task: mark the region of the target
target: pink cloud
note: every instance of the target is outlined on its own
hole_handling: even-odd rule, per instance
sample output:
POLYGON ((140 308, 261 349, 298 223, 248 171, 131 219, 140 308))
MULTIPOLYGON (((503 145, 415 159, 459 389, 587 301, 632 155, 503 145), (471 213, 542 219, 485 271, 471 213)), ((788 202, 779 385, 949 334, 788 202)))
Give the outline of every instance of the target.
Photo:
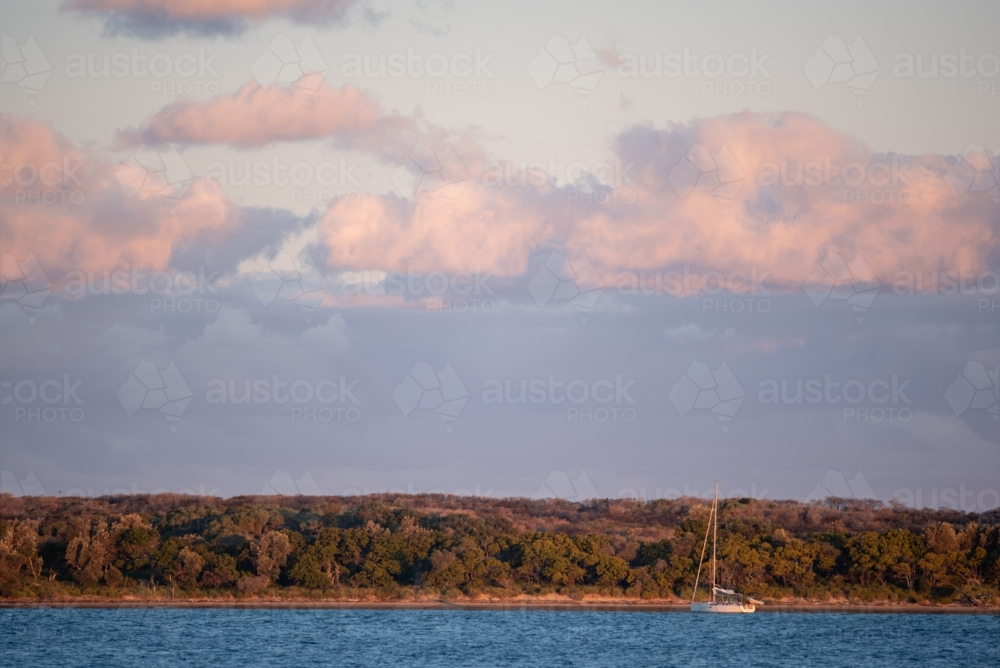
POLYGON ((919 271, 961 267, 984 268, 988 251, 996 244, 996 210, 987 196, 977 200, 957 198, 941 177, 949 169, 946 157, 875 155, 861 141, 833 130, 814 117, 796 113, 762 115, 746 112, 658 130, 636 127, 619 136, 619 151, 623 161, 636 163, 636 206, 599 207, 577 224, 568 245, 595 255, 594 261, 611 268, 634 266, 648 268, 690 263, 728 271, 748 270, 754 265, 770 271, 774 282, 800 285, 829 251, 852 258, 860 252, 878 278, 887 279, 899 270, 919 271), (694 191, 680 197, 670 176, 696 143, 715 153, 727 148, 746 177, 731 201, 720 201, 710 193, 694 191), (811 167, 821 171, 816 186, 807 176, 811 167))
POLYGON ((420 195, 413 201, 391 196, 364 195, 354 204, 344 200, 334 202, 318 225, 329 246, 328 261, 331 265, 359 269, 381 269, 418 272, 449 271, 493 272, 502 276, 521 275, 526 269, 529 254, 547 239, 558 239, 557 230, 565 224, 563 216, 557 212, 547 215, 529 200, 509 196, 506 192, 474 182, 468 184, 461 196, 455 199, 435 194, 420 195))
POLYGON ((796 113, 765 115, 746 112, 657 129, 639 124, 620 133, 615 144, 620 163, 634 166, 617 187, 600 189, 607 196, 601 204, 567 188, 491 185, 472 167, 468 184, 457 198, 447 198, 430 191, 407 201, 391 196, 368 195, 356 204, 334 201, 318 225, 329 249, 329 263, 346 268, 423 271, 486 270, 509 276, 524 272, 529 253, 554 246, 587 255, 608 282, 624 270, 654 270, 689 265, 704 271, 768 273, 768 285, 799 289, 827 253, 836 252, 850 259, 860 252, 879 280, 889 283, 896 272, 964 268, 981 271, 997 241, 997 209, 987 195, 957 197, 941 177, 949 169, 949 158, 933 155, 911 157, 875 154, 860 141, 833 130, 814 117, 796 113), (691 190, 691 165, 681 164, 706 152, 714 166, 701 161, 704 169, 727 183, 712 183, 710 173, 691 190), (815 165, 821 165, 819 184, 805 177, 815 165), (737 166, 734 176, 721 168, 729 155, 737 166), (844 185, 842 169, 849 165, 847 179, 854 185, 844 185), (831 177, 821 174, 829 164, 831 177), (802 182, 795 176, 802 165, 802 182))
POLYGON ((217 96, 207 101, 183 100, 165 107, 140 127, 122 132, 120 138, 127 144, 176 142, 194 144, 224 143, 242 147, 256 147, 275 141, 288 141, 329 138, 342 148, 364 150, 383 155, 405 156, 422 132, 420 118, 385 113, 376 99, 350 84, 336 89, 323 84, 314 92, 298 86, 286 87, 248 83, 233 94, 217 96))
POLYGON ((110 271, 133 266, 154 270, 167 268, 174 251, 197 241, 217 239, 234 229, 237 217, 229 200, 212 181, 192 178, 183 193, 171 191, 168 183, 156 192, 149 188, 128 195, 123 187, 133 175, 119 181, 123 168, 105 159, 85 153, 47 123, 0 114, 0 153, 11 170, 0 175, 0 249, 22 260, 33 254, 54 283, 69 270, 110 271))
POLYGON ((206 34, 217 33, 238 33, 246 28, 248 21, 258 21, 273 17, 287 19, 300 23, 328 23, 342 20, 350 9, 357 4, 357 0, 215 0, 211 2, 200 0, 67 0, 62 6, 63 10, 95 14, 106 18, 109 31, 130 33, 157 37, 183 31, 206 34))

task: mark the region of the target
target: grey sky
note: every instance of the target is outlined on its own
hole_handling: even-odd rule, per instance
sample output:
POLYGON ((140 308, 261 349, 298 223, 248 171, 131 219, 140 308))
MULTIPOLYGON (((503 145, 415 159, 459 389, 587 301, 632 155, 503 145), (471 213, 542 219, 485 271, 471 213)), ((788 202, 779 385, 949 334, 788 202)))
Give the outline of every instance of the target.
MULTIPOLYGON (((998 391, 1000 295, 995 284, 1000 207, 981 191, 948 202, 956 251, 931 257, 949 234, 918 219, 894 252, 898 267, 875 259, 877 297, 861 309, 835 297, 811 301, 791 257, 764 252, 772 239, 758 228, 794 221, 814 194, 805 187, 777 197, 758 180, 755 200, 734 205, 756 221, 758 239, 711 230, 733 204, 698 209, 700 238, 662 213, 667 262, 627 264, 629 225, 649 222, 655 201, 635 215, 628 199, 602 209, 570 184, 564 171, 548 175, 554 190, 503 189, 505 199, 459 199, 437 211, 441 221, 474 201, 502 228, 518 217, 542 219, 516 273, 484 269, 483 283, 463 292, 463 271, 476 272, 471 252, 489 253, 520 233, 465 247, 462 225, 426 237, 399 261, 348 266, 343 217, 326 212, 328 203, 383 202, 406 209, 416 197, 399 186, 400 164, 377 150, 342 150, 332 138, 309 138, 245 148, 226 142, 172 142, 194 181, 216 181, 235 227, 174 236, 162 276, 201 271, 211 278, 186 295, 184 278, 167 294, 98 294, 93 285, 73 292, 70 272, 84 268, 84 242, 31 243, 53 288, 40 311, 24 308, 6 291, 0 306, 0 460, 5 492, 29 493, 29 471, 48 493, 157 489, 257 493, 277 470, 312 478, 322 493, 389 490, 532 495, 551 471, 586 472, 601 496, 663 496, 708 489, 718 479, 724 492, 806 499, 829 469, 851 478, 859 471, 883 500, 902 490, 928 504, 944 490, 972 490, 965 509, 992 508, 1000 465, 1000 429, 986 397, 998 391), (619 287, 638 272, 756 270, 760 256, 768 258, 763 289, 642 296, 619 287), (601 274, 596 303, 535 289, 553 252, 574 262, 584 247, 601 274), (462 284, 428 299, 428 270, 414 271, 417 290, 378 283, 384 295, 352 294, 350 280, 421 261, 424 252, 441 259, 440 276, 462 284), (685 396, 693 362, 707 365, 709 383, 720 384, 725 363, 744 396, 734 413, 712 412, 719 399, 685 396), (930 268, 973 272, 966 294, 912 294, 890 278, 930 268), (176 421, 140 395, 142 361, 165 381, 172 363, 187 387, 167 386, 176 421), (407 378, 422 361, 442 385, 449 363, 462 384, 442 392, 455 410, 435 410, 434 386, 418 397, 407 378), (795 388, 814 380, 825 386, 822 399, 795 401, 795 388), (272 183, 298 163, 311 175, 302 186, 272 183), (275 399, 274 377, 307 395, 303 402, 275 399), (270 177, 267 186, 231 183, 256 165, 270 177), (282 252, 302 280, 277 292, 282 271, 282 252), (515 402, 522 381, 545 388, 536 401, 515 402), (974 399, 962 393, 981 367, 988 383, 974 399), (760 245, 730 263, 725 246, 760 245), (261 399, 234 405, 248 383, 261 399), (48 381, 51 401, 28 395, 48 381), (567 233, 567 227, 606 216, 609 220, 567 233), (587 398, 560 400, 570 384, 587 398), (512 387, 498 402, 489 389, 512 387)), ((8 2, 0 11, 1 32, 20 47, 32 36, 53 71, 37 93, 27 92, 11 74, 0 87, 0 115, 47 123, 86 156, 103 188, 116 188, 113 168, 135 155, 119 133, 143 125, 169 105, 230 95, 245 85, 286 85, 255 65, 277 37, 311 41, 323 64, 325 86, 354 85, 390 112, 447 133, 469 171, 505 162, 583 166, 592 176, 619 159, 645 165, 605 189, 617 195, 669 190, 682 140, 706 122, 742 112, 804 112, 873 160, 897 154, 939 180, 971 143, 993 153, 1000 144, 999 6, 994 3, 839 3, 817 8, 789 3, 372 3, 329 25, 295 23, 282 18, 250 21, 244 33, 154 38, 107 34, 100 18, 59 11, 60 2, 8 2), (554 35, 589 43, 599 58, 600 78, 579 87, 546 78, 532 64, 554 35), (829 35, 866 48, 876 63, 874 79, 847 86, 808 66, 829 35), (411 53, 452 67, 446 75, 350 76, 349 63, 411 53), (189 75, 137 75, 133 55, 193 70, 189 75), (690 55, 690 74, 655 76, 655 62, 690 55), (121 54, 122 76, 92 76, 85 65, 121 54), (936 57, 939 74, 907 77, 902 67, 919 56, 924 67, 936 57), (956 76, 945 76, 944 62, 970 56, 956 76), (638 125, 662 132, 663 147, 651 135, 627 134, 638 125), (628 76, 630 58, 644 61, 647 75, 628 76), (720 62, 730 69, 713 78, 703 72, 720 62)), ((87 189, 88 225, 115 240, 144 223, 130 200, 99 199, 87 189)), ((12 222, 29 207, 44 216, 44 203, 23 200, 7 182, 0 209, 0 250, 23 264, 25 228, 12 222)), ((373 248, 384 248, 421 222, 415 216, 395 231, 373 230, 373 248)), ((862 225, 878 226, 904 205, 892 202, 865 212, 862 225)), ((579 266, 572 268, 569 292, 588 291, 579 266)), ((816 246, 832 253, 853 227, 816 246)), ((131 270, 137 263, 109 262, 96 273, 131 270)), ((878 257, 878 245, 857 252, 878 257)))

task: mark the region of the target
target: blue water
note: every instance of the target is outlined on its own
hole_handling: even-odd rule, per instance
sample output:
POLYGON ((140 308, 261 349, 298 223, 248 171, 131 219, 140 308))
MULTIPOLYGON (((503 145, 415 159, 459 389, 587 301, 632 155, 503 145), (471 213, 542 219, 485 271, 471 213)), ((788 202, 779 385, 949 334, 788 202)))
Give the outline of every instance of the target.
POLYGON ((920 666, 1000 666, 1000 616, 890 614, 770 614, 714 616, 677 613, 610 612, 354 610, 23 609, 0 611, 0 665, 36 668, 81 666, 120 667, 208 666, 212 667, 385 666, 393 667, 524 666, 624 667, 657 666, 845 666, 855 667, 920 666))

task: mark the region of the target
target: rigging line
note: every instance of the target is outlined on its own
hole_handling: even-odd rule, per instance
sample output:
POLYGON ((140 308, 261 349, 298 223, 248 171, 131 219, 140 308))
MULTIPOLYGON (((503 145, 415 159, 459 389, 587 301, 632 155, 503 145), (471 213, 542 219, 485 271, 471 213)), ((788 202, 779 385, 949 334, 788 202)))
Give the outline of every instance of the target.
POLYGON ((715 591, 716 583, 716 558, 717 536, 718 510, 718 482, 716 482, 715 497, 713 508, 714 512, 713 537, 712 568, 712 600, 714 601, 716 597, 715 591))
POLYGON ((712 524, 712 520, 715 510, 713 505, 706 528, 706 533, 698 569, 696 576, 696 579, 692 596, 692 604, 694 601, 696 596, 698 583, 700 578, 700 570, 701 570, 705 554, 707 547, 707 543, 709 530, 712 524))

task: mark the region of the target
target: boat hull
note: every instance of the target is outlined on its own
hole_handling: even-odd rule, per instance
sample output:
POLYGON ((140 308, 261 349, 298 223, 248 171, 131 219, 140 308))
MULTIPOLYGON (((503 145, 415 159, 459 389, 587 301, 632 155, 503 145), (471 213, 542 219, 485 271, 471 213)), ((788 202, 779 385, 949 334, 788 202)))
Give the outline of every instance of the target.
POLYGON ((698 603, 690 603, 690 612, 733 614, 745 614, 755 612, 755 606, 752 604, 726 603, 714 602, 702 602, 698 603))

